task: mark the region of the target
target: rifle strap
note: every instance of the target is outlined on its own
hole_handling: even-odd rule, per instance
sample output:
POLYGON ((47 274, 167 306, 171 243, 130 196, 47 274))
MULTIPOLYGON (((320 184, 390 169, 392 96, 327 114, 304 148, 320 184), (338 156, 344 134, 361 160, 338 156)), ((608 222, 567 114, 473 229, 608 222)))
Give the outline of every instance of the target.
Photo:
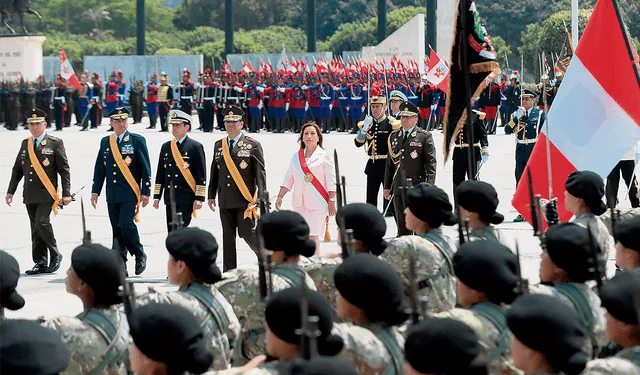
POLYGON ((454 271, 452 259, 453 259, 454 253, 452 249, 442 236, 432 231, 428 231, 430 232, 425 233, 423 237, 434 245, 441 253, 444 257, 449 268, 448 270, 443 270, 443 272, 450 272, 452 275, 454 271))
POLYGON ((208 288, 201 284, 193 283, 187 288, 186 292, 194 297, 206 307, 209 312, 213 315, 215 321, 214 324, 220 331, 224 330, 231 324, 226 313, 220 303, 216 300, 211 292, 208 288))
POLYGON ((272 270, 273 274, 274 274, 286 280, 290 285, 290 287, 296 287, 301 285, 303 281, 299 273, 293 268, 285 266, 280 265, 276 265, 272 270))
POLYGON ((86 374, 89 375, 96 375, 101 374, 106 367, 119 361, 124 361, 128 353, 128 339, 120 340, 121 336, 126 335, 123 331, 123 325, 121 321, 117 321, 117 326, 101 311, 97 309, 90 309, 77 316, 81 321, 88 324, 98 331, 108 343, 107 350, 101 355, 102 360, 98 365, 86 374))
POLYGON ((510 340, 509 331, 504 310, 497 305, 489 302, 484 302, 473 305, 470 309, 471 311, 480 315, 490 321, 499 331, 499 335, 497 345, 488 355, 487 362, 491 362, 497 359, 510 348, 510 340))
POLYGON ((404 352, 391 332, 391 328, 387 327, 382 327, 379 329, 372 329, 366 324, 362 326, 371 330, 372 333, 385 345, 392 359, 392 363, 387 365, 386 367, 380 375, 392 375, 404 373, 404 352))
POLYGON ((561 294, 568 298, 572 303, 576 309, 586 327, 594 348, 597 344, 596 338, 594 334, 595 319, 590 305, 586 297, 575 285, 567 283, 554 285, 554 288, 561 294))

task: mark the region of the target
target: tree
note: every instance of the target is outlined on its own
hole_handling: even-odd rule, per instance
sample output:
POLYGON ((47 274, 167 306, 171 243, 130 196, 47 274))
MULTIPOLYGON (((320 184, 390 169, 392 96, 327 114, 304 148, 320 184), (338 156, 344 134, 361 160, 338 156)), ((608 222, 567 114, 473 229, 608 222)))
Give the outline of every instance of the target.
POLYGON ((491 37, 492 43, 501 66, 504 69, 511 64, 507 64, 507 60, 508 56, 512 55, 511 47, 507 45, 505 41, 499 36, 494 36, 496 37, 491 37))
POLYGON ((187 55, 187 52, 181 49, 177 48, 159 48, 155 53, 155 55, 166 56, 183 55, 187 55))
POLYGON ((90 34, 91 38, 95 40, 107 40, 108 36, 103 29, 103 22, 111 19, 110 14, 107 10, 105 6, 98 6, 100 7, 91 8, 87 9, 83 14, 84 18, 85 17, 94 23, 94 27, 90 34))

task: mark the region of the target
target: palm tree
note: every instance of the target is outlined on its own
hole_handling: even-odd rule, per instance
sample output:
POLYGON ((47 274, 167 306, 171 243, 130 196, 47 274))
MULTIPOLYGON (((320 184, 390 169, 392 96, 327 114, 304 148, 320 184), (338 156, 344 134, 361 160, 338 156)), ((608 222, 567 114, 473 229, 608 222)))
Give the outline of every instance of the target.
POLYGON ((87 9, 84 13, 85 17, 90 20, 94 23, 94 28, 88 35, 89 38, 99 41, 108 39, 109 34, 114 33, 110 30, 106 31, 102 30, 102 22, 106 20, 111 20, 110 14, 106 7, 107 6, 98 6, 100 7, 91 8, 87 9))

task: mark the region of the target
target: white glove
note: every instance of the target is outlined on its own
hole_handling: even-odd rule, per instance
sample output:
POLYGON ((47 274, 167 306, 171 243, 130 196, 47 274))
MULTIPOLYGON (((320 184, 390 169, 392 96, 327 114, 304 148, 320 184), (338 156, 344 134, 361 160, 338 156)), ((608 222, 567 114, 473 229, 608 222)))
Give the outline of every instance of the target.
POLYGON ((333 107, 333 104, 329 104, 329 110, 331 111, 333 107))
POLYGON ((332 87, 334 91, 340 90, 340 87, 338 86, 334 86, 332 87))
POLYGON ((430 108, 431 112, 435 112, 437 108, 437 104, 434 104, 430 106, 430 108))
POLYGON ((303 90, 307 90, 308 88, 309 87, 305 84, 306 85, 301 86, 302 91, 303 90))
POLYGON ((285 93, 286 92, 286 88, 282 87, 278 87, 280 88, 277 88, 277 92, 278 91, 282 93, 285 93))
POLYGON ((285 111, 288 111, 290 106, 290 103, 288 102, 286 103, 285 104, 285 111))
POLYGON ((305 110, 306 112, 309 108, 309 102, 305 102, 305 110))
POLYGON ((366 86, 365 86, 361 89, 364 91, 368 91, 368 87, 366 86))
POLYGON ((263 108, 263 104, 262 100, 261 100, 258 105, 258 107, 257 105, 258 109, 262 109, 263 108))
POLYGON ((234 89, 235 91, 240 93, 242 92, 242 88, 235 86, 234 89))
POLYGON ((227 90, 231 87, 228 85, 226 85, 221 88, 224 88, 226 90, 227 90))
POLYGON ((484 164, 487 163, 487 162, 489 158, 489 154, 485 152, 481 154, 482 159, 482 163, 484 164))
POLYGON ((54 105, 52 104, 50 104, 49 107, 49 109, 54 109, 54 105))
POLYGON ((519 107, 518 110, 515 111, 514 116, 514 120, 518 120, 524 115, 524 111, 523 107, 519 107))
POLYGON ((265 89, 263 88, 265 87, 257 86, 256 85, 256 90, 259 92, 264 92, 265 89))
POLYGON ((424 87, 426 83, 423 81, 421 81, 419 85, 420 88, 424 87))
POLYGON ((363 132, 367 132, 371 125, 372 125, 373 119, 371 116, 367 116, 364 118, 362 130, 363 132))

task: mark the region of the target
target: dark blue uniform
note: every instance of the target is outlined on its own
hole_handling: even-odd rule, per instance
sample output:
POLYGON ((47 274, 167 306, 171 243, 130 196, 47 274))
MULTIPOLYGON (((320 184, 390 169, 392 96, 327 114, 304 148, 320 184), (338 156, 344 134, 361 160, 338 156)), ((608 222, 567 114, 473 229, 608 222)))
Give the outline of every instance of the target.
POLYGON ((515 134, 517 139, 516 150, 516 165, 515 169, 516 187, 522 175, 537 140, 540 131, 545 121, 545 114, 537 108, 533 107, 522 115, 520 119, 516 118, 516 112, 512 115, 511 120, 505 127, 505 134, 515 134))
MULTIPOLYGON (((145 258, 143 246, 140 242, 138 230, 134 220, 137 202, 137 197, 118 167, 115 161, 110 147, 109 136, 102 138, 94 170, 92 193, 99 196, 106 178, 106 199, 114 240, 118 241, 124 262, 126 262, 127 250, 138 259, 145 258)), ((119 144, 119 153, 128 165, 132 175, 140 187, 140 195, 149 196, 151 187, 151 170, 149 156, 145 138, 143 136, 125 131, 119 144)))

